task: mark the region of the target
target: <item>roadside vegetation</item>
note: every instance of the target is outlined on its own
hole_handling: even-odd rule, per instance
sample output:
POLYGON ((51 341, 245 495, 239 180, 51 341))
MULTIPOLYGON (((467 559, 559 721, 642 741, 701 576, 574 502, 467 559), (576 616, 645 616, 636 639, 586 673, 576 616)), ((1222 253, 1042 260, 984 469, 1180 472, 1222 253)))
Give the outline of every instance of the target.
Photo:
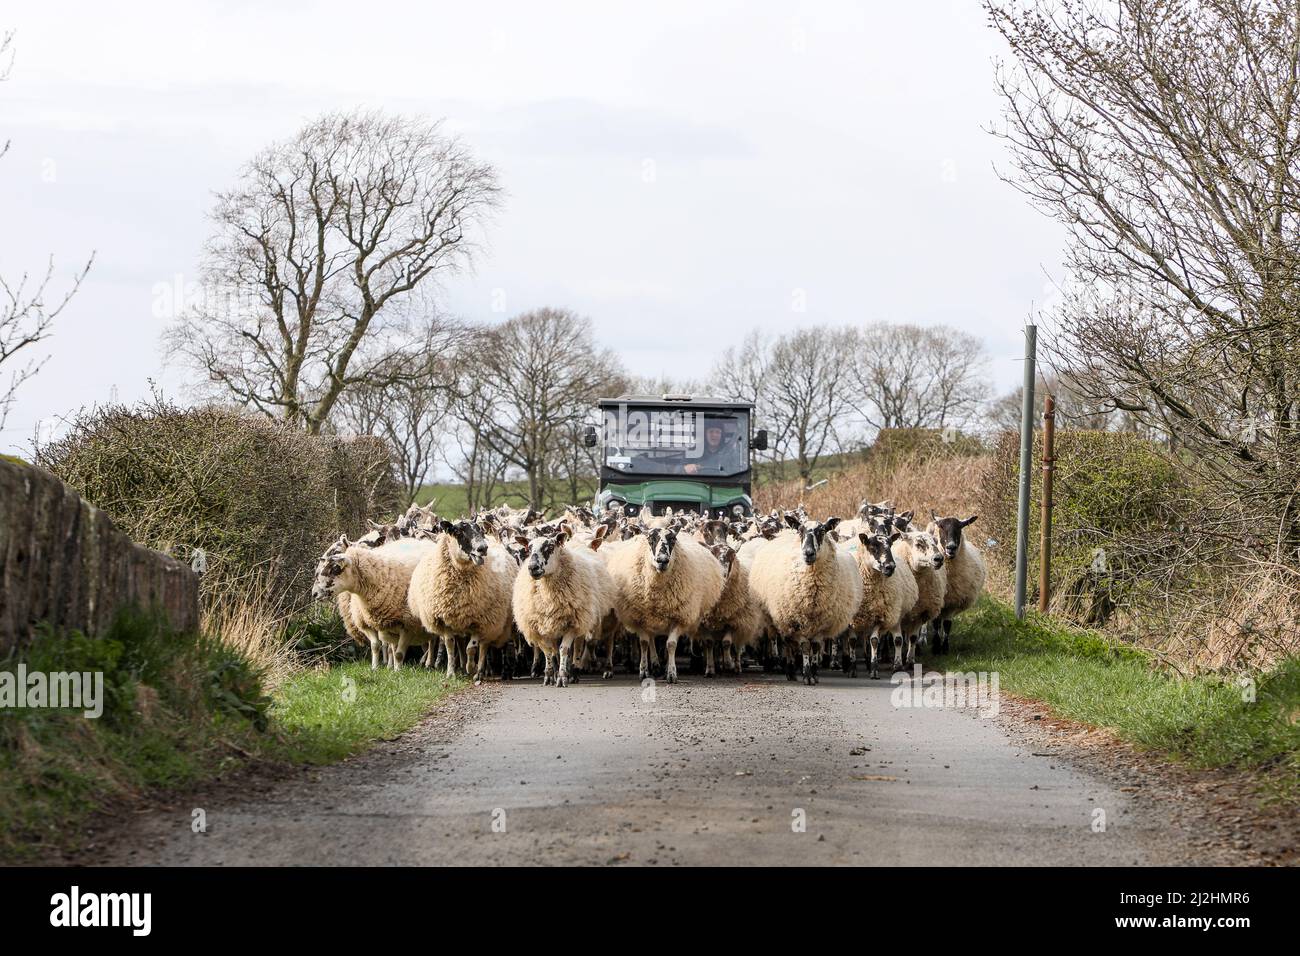
POLYGON ((998 672, 1002 692, 1043 702, 1061 717, 1109 730, 1122 740, 1201 769, 1234 769, 1258 774, 1264 796, 1300 805, 1300 658, 1290 657, 1267 672, 1250 678, 1207 673, 1185 678, 1163 666, 1155 656, 1114 638, 1034 614, 1020 622, 1006 603, 987 597, 961 621, 951 657, 926 659, 924 666, 948 670, 998 672))
POLYGON ((23 650, 0 660, 0 671, 88 672, 103 672, 103 716, 88 720, 79 709, 19 708, 0 710, 0 862, 40 862, 47 852, 83 844, 80 833, 92 815, 144 797, 202 783, 254 763, 325 764, 361 751, 378 739, 389 739, 410 728, 464 683, 420 668, 370 672, 368 663, 339 661, 278 650, 270 672, 260 649, 211 633, 199 636, 173 634, 157 616, 127 612, 98 638, 40 630, 23 650))

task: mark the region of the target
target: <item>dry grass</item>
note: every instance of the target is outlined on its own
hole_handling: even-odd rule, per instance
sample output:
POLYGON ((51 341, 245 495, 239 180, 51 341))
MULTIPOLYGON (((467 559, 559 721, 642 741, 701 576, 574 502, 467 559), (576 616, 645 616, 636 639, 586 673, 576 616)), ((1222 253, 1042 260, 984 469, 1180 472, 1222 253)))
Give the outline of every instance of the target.
POLYGON ((990 455, 942 457, 911 452, 886 456, 874 456, 865 463, 854 465, 808 492, 801 481, 778 482, 760 487, 756 495, 756 507, 764 512, 773 508, 792 509, 801 505, 811 514, 820 518, 836 515, 846 518, 854 516, 864 498, 873 501, 890 500, 900 511, 915 510, 919 516, 928 519, 930 507, 942 514, 973 514, 979 489, 992 462, 990 455))
POLYGON ((264 690, 271 695, 287 680, 306 665, 301 656, 285 638, 288 616, 274 609, 273 602, 262 600, 258 597, 266 592, 254 587, 245 596, 227 595, 221 600, 213 602, 203 610, 202 629, 248 660, 259 670, 264 690))

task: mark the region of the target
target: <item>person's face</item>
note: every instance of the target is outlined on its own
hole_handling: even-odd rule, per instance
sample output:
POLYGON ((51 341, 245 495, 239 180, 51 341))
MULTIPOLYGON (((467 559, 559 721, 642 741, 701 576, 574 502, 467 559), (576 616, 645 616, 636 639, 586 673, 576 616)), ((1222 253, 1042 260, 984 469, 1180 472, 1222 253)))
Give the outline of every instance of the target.
POLYGON ((706 443, 710 451, 716 451, 721 444, 723 436, 723 429, 719 426, 709 426, 706 430, 706 443))

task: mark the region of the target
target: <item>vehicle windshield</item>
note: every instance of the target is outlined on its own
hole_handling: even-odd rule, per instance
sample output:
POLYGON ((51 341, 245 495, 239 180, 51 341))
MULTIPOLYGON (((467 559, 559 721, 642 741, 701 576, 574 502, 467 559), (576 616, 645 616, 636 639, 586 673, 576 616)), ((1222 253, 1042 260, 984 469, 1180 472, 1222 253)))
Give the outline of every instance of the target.
POLYGON ((705 410, 682 408, 620 406, 604 408, 604 463, 610 469, 635 475, 726 476, 742 473, 749 468, 748 444, 749 424, 747 411, 705 410))

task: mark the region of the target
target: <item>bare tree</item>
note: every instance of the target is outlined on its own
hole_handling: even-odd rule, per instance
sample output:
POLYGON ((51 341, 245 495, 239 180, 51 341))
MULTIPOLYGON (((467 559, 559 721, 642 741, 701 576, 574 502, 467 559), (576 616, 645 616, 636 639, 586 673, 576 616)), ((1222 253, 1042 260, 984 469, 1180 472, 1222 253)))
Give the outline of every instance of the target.
POLYGON ((1058 365, 1078 371, 1101 407, 1121 409, 1169 435, 1209 484, 1266 520, 1278 552, 1293 555, 1300 544, 1300 444, 1297 439, 1300 387, 1300 11, 1295 4, 1261 0, 1114 0, 1104 3, 988 4, 991 21, 1011 47, 1012 63, 998 74, 1006 124, 996 132, 1008 142, 1018 171, 1007 179, 1070 229, 1071 290, 1051 319, 1050 351, 1058 365))
POLYGON ((509 464, 505 456, 498 452, 487 438, 489 427, 497 415, 497 392, 480 363, 467 362, 459 368, 456 394, 452 406, 452 426, 447 433, 449 443, 455 446, 455 453, 443 457, 464 485, 468 511, 472 513, 495 504, 497 488, 504 482, 509 464))
POLYGON ((565 447, 575 424, 586 420, 602 393, 621 388, 624 374, 615 355, 594 345, 589 321, 565 310, 544 308, 518 315, 503 324, 486 330, 470 361, 479 363, 475 375, 485 390, 478 402, 489 411, 477 417, 482 437, 493 452, 525 474, 531 505, 554 504, 549 479, 567 454, 565 447))
POLYGON ((363 383, 343 393, 336 407, 336 416, 342 428, 355 434, 373 434, 385 439, 393 451, 408 504, 414 501, 421 487, 428 479, 441 448, 443 428, 456 396, 455 382, 449 353, 442 348, 442 335, 430 336, 424 349, 390 355, 389 362, 401 367, 401 375, 383 385, 363 383))
MULTIPOLYGON (((24 272, 15 283, 0 277, 0 415, 0 430, 4 427, 15 401, 18 389, 40 371, 48 357, 35 355, 35 347, 50 336, 54 321, 79 288, 94 261, 94 254, 73 278, 69 289, 62 294, 47 298, 54 271, 53 259, 49 260, 44 274, 37 279, 24 272)), ((8 78, 14 60, 13 31, 7 31, 0 35, 0 83, 8 78)), ((0 142, 0 158, 8 152, 10 141, 0 142)))
POLYGON ((726 349, 710 377, 726 398, 754 403, 756 418, 769 431, 769 453, 779 470, 785 461, 792 460, 800 476, 806 480, 825 453, 839 450, 841 430, 852 407, 845 367, 853 337, 853 330, 810 326, 769 341, 757 332, 751 332, 739 348, 726 349))
POLYGON ((412 336, 404 315, 418 307, 412 294, 469 264, 476 231, 497 206, 500 191, 494 170, 434 123, 371 112, 327 114, 304 127, 292 140, 269 147, 247 165, 236 188, 219 195, 212 216, 216 229, 205 250, 205 301, 183 314, 166 336, 172 352, 203 372, 217 392, 270 415, 296 422, 313 434, 323 427, 344 390, 360 385, 379 386, 414 381, 411 366, 387 361, 412 336))
POLYGON ((929 428, 960 427, 970 424, 989 394, 984 377, 985 353, 980 338, 945 326, 876 323, 862 327, 846 357, 847 370, 854 387, 850 391, 855 408, 871 428, 929 428))

